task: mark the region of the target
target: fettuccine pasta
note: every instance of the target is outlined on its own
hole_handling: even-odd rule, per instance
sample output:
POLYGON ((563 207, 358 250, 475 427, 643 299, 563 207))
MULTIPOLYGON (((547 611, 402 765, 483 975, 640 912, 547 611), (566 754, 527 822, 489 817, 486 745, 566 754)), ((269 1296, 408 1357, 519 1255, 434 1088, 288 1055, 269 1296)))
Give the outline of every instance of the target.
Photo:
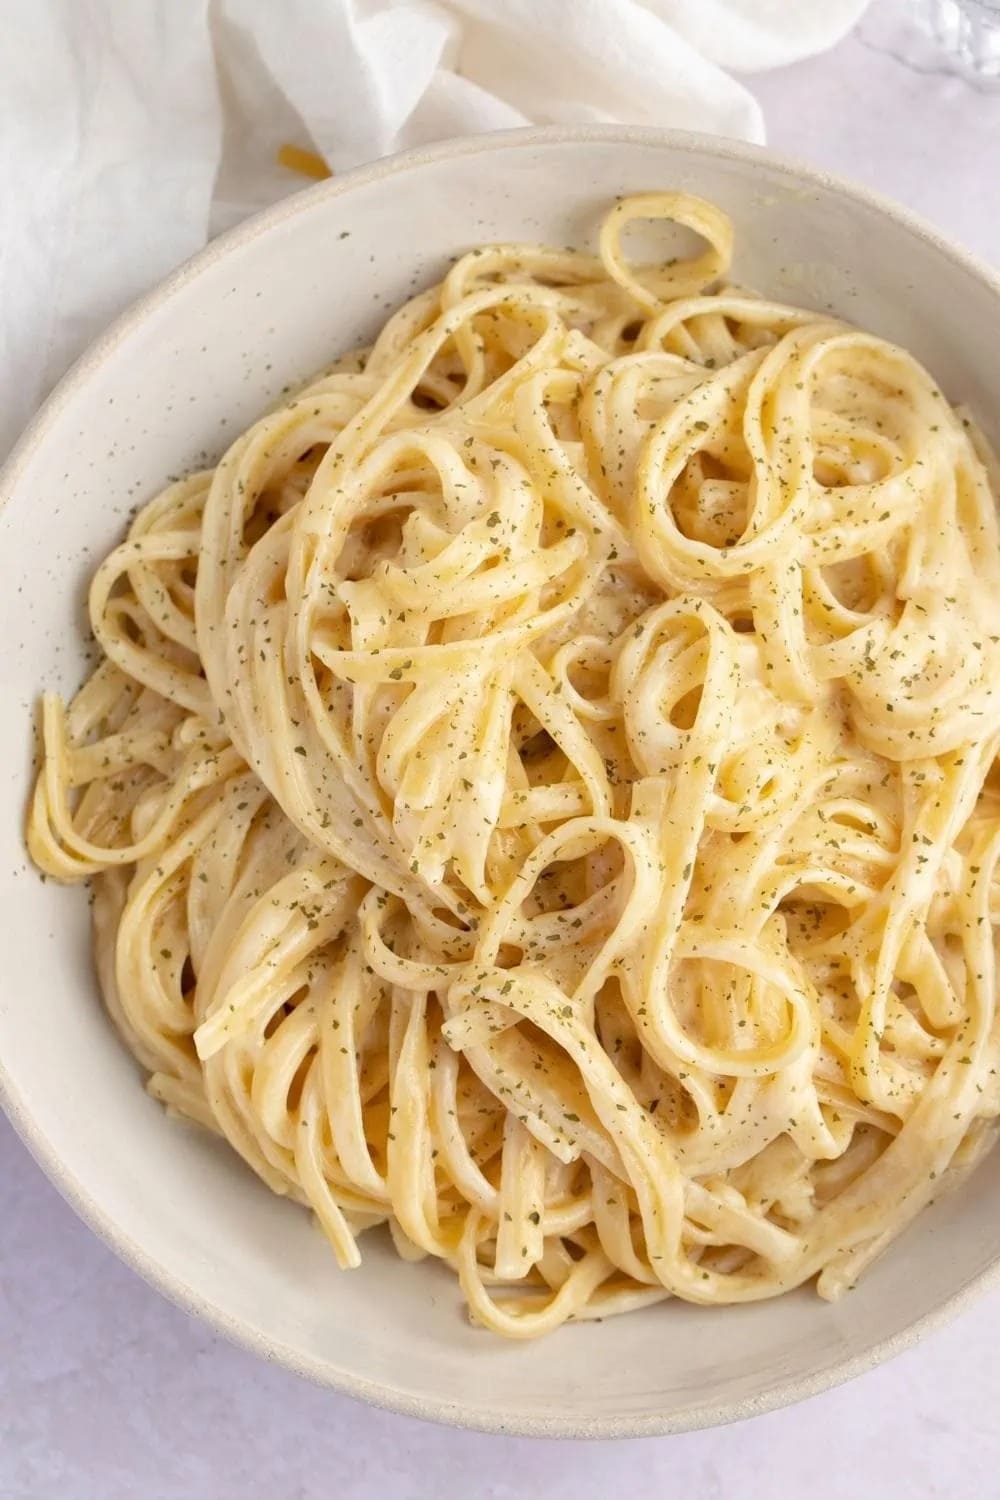
POLYGON ((832 1299, 991 1141, 999 1107, 995 961, 1000 843, 1000 554, 990 454, 919 364, 898 348, 823 315, 769 301, 728 282, 733 230, 720 209, 686 194, 658 192, 619 201, 603 220, 597 256, 516 243, 477 248, 389 319, 371 348, 345 358, 238 438, 215 469, 174 483, 144 508, 92 581, 89 616, 104 659, 70 705, 43 699, 44 755, 27 826, 34 861, 61 880, 93 879, 96 964, 109 1011, 167 1109, 222 1134, 269 1188, 311 1208, 342 1267, 357 1266, 362 1232, 386 1224, 400 1255, 447 1261, 477 1323, 517 1338, 677 1296, 704 1304, 760 1300, 810 1281, 832 1299), (636 265, 623 244, 629 225, 656 219, 684 229, 702 248, 663 265, 636 265))

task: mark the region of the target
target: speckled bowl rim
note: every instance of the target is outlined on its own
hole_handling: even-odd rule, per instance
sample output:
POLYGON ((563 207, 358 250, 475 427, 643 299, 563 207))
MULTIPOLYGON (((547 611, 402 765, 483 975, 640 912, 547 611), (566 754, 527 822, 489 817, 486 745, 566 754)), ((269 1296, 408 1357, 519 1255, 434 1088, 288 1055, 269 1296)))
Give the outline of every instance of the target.
MULTIPOLYGON (((516 1413, 508 1420, 502 1413, 414 1395, 311 1357, 216 1307, 126 1233, 68 1170, 32 1116, 29 1102, 20 1096, 0 1056, 0 1103, 30 1153, 74 1211, 124 1262, 170 1300, 236 1344, 311 1381, 382 1409, 459 1428, 536 1437, 613 1439, 672 1434, 740 1421, 809 1398, 859 1375, 896 1356, 970 1306, 977 1296, 1000 1284, 1000 1257, 908 1327, 859 1353, 834 1360, 805 1377, 782 1379, 757 1395, 678 1412, 665 1411, 588 1419, 516 1413)), ((26 429, 0 473, 0 507, 5 506, 58 415, 141 322, 209 268, 278 226, 312 210, 318 202, 432 163, 505 149, 567 143, 665 146, 678 153, 764 166, 796 185, 817 188, 876 212, 931 246, 994 292, 1000 319, 1000 278, 978 257, 957 247, 923 220, 879 193, 757 146, 691 132, 652 127, 589 125, 518 129, 456 139, 398 154, 300 191, 218 237, 120 315, 70 368, 26 429)))

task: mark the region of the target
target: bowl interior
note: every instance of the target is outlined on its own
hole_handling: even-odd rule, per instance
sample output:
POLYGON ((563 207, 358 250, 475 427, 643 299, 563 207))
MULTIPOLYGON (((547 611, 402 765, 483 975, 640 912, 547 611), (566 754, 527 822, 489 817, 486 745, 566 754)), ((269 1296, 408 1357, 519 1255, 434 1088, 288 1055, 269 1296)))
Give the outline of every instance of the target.
POLYGON ((984 1274, 1000 1254, 1000 1156, 988 1161, 962 1191, 931 1209, 845 1301, 831 1308, 807 1291, 770 1304, 718 1310, 670 1304, 604 1323, 568 1327, 541 1344, 505 1344, 469 1327, 450 1273, 434 1264, 402 1264, 378 1234, 363 1240, 363 1268, 345 1275, 303 1210, 274 1198, 226 1147, 164 1117, 102 1012, 91 970, 86 895, 43 883, 26 866, 21 827, 30 774, 32 704, 43 684, 71 692, 85 671, 83 590, 94 565, 120 536, 130 511, 172 476, 213 458, 288 385, 369 336, 404 297, 439 276, 454 253, 495 238, 590 244, 603 207, 617 194, 663 186, 686 188, 719 202, 736 220, 736 278, 775 297, 828 309, 907 345, 930 366, 952 400, 966 402, 994 437, 998 292, 977 268, 879 203, 744 149, 654 131, 530 132, 448 146, 388 163, 305 194, 213 248, 116 328, 58 392, 7 471, 0 525, 0 638, 4 643, 0 757, 8 787, 0 805, 0 865, 6 977, 0 993, 0 1076, 14 1121, 67 1195, 125 1256, 167 1292, 262 1352, 360 1396, 431 1417, 491 1428, 565 1434, 657 1432, 740 1416, 809 1392, 880 1357, 984 1274))

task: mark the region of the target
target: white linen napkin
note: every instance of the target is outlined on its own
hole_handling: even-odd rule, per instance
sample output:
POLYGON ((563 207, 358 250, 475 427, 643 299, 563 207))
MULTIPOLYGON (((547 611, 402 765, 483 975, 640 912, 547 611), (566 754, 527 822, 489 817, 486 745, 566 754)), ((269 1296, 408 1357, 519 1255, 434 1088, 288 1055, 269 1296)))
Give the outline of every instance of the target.
POLYGON ((317 151, 336 173, 401 148, 452 136, 526 124, 601 121, 652 123, 763 140, 763 117, 750 91, 730 74, 786 64, 830 46, 856 22, 868 0, 280 0, 6 0, 0 64, 0 181, 5 206, 0 261, 0 457, 65 367, 115 314, 220 230, 302 185, 302 178, 276 161, 286 142, 317 151))

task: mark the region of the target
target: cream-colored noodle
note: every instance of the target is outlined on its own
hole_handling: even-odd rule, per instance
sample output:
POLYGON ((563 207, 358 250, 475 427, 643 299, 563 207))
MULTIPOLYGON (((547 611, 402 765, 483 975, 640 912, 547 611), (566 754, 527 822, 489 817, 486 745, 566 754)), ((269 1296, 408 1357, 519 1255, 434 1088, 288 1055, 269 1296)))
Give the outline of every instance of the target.
POLYGON ((676 1295, 705 1303, 768 1298, 811 1279, 835 1297, 989 1139, 1000 1105, 994 971, 1000 844, 1000 568, 995 499, 981 442, 909 355, 851 327, 726 286, 732 228, 716 207, 665 192, 619 202, 603 223, 599 258, 519 244, 474 251, 392 318, 368 353, 347 359, 241 436, 214 470, 173 485, 144 510, 93 580, 91 620, 105 660, 69 707, 45 698, 44 753, 27 831, 37 864, 63 880, 95 876, 96 960, 110 1011, 166 1106, 221 1132, 271 1188, 313 1208, 341 1266, 357 1265, 361 1231, 387 1221, 400 1254, 437 1256, 453 1266, 475 1320, 517 1338, 676 1295), (706 248, 661 268, 631 265, 621 235, 633 220, 664 219, 694 230, 706 248))

